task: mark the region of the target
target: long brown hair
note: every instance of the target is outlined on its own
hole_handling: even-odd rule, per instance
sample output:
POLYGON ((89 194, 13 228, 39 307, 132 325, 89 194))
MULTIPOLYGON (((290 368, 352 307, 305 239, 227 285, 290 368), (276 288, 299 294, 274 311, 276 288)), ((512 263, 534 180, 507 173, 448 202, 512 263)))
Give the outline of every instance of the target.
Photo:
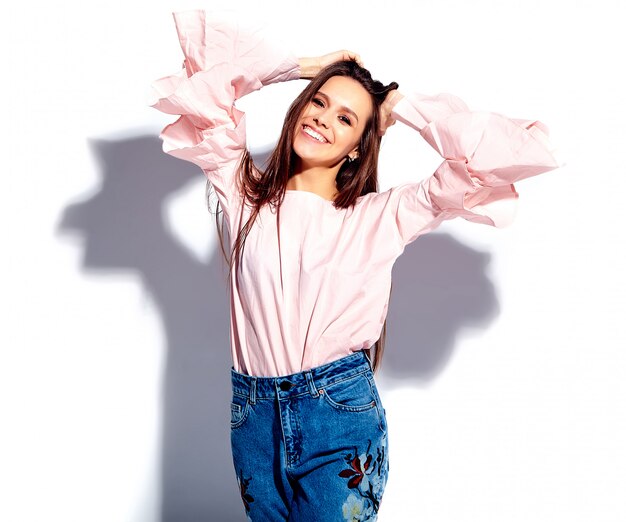
MULTIPOLYGON (((291 105, 286 114, 281 134, 277 144, 269 158, 265 169, 261 170, 256 166, 248 150, 244 151, 237 173, 237 182, 244 199, 243 203, 248 205, 252 210, 245 224, 239 230, 230 255, 226 255, 224 244, 223 224, 219 219, 220 210, 218 201, 216 212, 216 220, 221 249, 229 267, 229 284, 233 268, 238 269, 247 236, 253 225, 262 207, 267 204, 279 212, 284 196, 288 180, 293 176, 297 159, 293 150, 293 143, 297 123, 304 110, 325 82, 333 76, 342 76, 351 78, 359 82, 371 96, 373 109, 372 114, 366 124, 358 146, 358 157, 353 161, 344 161, 336 177, 336 184, 338 193, 333 202, 335 208, 348 208, 354 205, 358 197, 373 192, 378 192, 378 156, 381 142, 379 109, 389 91, 398 88, 398 84, 393 82, 386 86, 380 82, 373 79, 370 72, 353 61, 349 60, 336 62, 322 69, 309 83, 291 105)), ((386 319, 379 340, 367 350, 369 356, 373 347, 375 351, 374 359, 370 357, 374 371, 381 365, 386 331, 386 319)))

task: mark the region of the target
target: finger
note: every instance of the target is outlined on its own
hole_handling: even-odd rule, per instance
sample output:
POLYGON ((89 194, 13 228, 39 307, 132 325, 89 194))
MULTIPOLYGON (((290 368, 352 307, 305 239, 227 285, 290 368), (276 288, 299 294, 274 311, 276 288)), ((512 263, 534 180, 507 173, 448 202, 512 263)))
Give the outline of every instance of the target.
POLYGON ((351 59, 355 61, 356 61, 359 66, 363 67, 363 62, 359 54, 354 52, 346 51, 345 54, 347 55, 345 59, 351 59))

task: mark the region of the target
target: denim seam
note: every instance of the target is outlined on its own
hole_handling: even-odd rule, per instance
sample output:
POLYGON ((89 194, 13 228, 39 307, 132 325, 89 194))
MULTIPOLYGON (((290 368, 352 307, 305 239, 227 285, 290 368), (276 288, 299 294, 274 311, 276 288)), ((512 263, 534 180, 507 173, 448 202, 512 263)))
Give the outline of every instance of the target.
POLYGON ((373 376, 367 376, 370 387, 372 393, 375 398, 376 407, 378 416, 378 426, 382 433, 386 433, 383 425, 383 414, 384 416, 383 410, 382 403, 379 395, 376 389, 375 382, 373 376))
POLYGON ((355 373, 349 374, 341 378, 332 380, 329 382, 324 383, 324 385, 319 387, 321 388, 325 388, 331 385, 337 384, 358 376, 362 374, 366 373, 370 370, 369 369, 365 369, 355 373))
POLYGON ((352 412, 357 413, 362 412, 369 411, 376 407, 376 401, 374 400, 367 404, 359 406, 353 406, 345 405, 335 402, 326 392, 324 395, 327 401, 331 406, 340 411, 352 412))

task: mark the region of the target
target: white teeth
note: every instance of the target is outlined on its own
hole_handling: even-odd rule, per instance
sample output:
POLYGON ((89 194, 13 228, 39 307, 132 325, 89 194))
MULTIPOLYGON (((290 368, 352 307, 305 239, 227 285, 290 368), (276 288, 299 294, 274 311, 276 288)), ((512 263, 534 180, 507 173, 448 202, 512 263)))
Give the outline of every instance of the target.
POLYGON ((323 143, 327 143, 327 140, 320 134, 315 131, 311 128, 307 126, 304 126, 303 131, 313 138, 323 143))

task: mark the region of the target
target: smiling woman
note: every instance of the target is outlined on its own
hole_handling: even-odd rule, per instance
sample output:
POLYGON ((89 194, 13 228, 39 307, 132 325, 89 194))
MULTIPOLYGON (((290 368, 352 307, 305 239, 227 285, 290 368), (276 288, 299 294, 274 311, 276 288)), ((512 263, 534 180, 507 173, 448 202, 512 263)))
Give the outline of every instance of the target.
POLYGON ((336 178, 340 167, 345 160, 352 161, 359 156, 359 143, 367 122, 371 120, 374 106, 370 95, 361 83, 347 76, 331 76, 320 88, 299 118, 293 143, 293 149, 297 157, 294 174, 287 183, 288 188, 307 190, 319 193, 330 193, 328 199, 333 199, 336 194, 336 178))
POLYGON ((549 148, 546 126, 535 120, 514 120, 500 114, 471 112, 460 98, 447 94, 432 96, 399 94, 396 82, 386 86, 372 78, 355 53, 342 51, 301 60, 261 39, 259 35, 208 20, 203 10, 173 14, 185 59, 183 71, 154 82, 155 108, 180 117, 162 130, 164 152, 199 165, 214 189, 231 239, 226 249, 230 267, 232 382, 231 449, 245 509, 251 520, 375 520, 383 495, 389 467, 386 418, 373 375, 381 360, 393 264, 409 243, 453 216, 498 227, 509 222, 517 194, 513 182, 559 167, 549 148), (259 169, 246 149, 245 117, 235 106, 236 99, 267 84, 301 78, 312 80, 288 109, 281 135, 265 169, 259 169), (397 119, 414 128, 444 159, 434 175, 378 193, 377 165, 381 136, 397 119))

